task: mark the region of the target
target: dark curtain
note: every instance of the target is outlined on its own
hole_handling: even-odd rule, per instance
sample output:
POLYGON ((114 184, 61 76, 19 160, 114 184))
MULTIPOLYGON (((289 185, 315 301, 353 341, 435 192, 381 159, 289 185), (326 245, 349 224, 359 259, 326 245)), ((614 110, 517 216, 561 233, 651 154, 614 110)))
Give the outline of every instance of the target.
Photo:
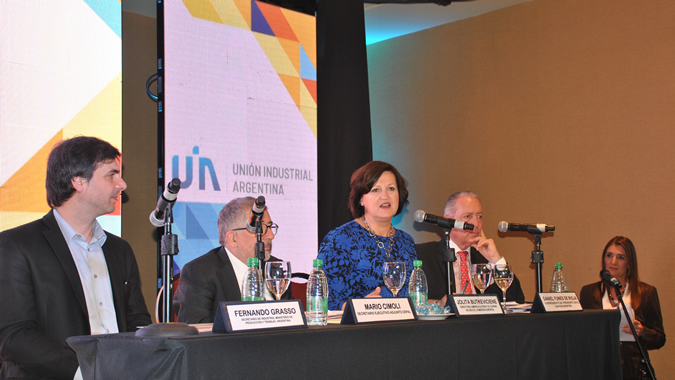
POLYGON ((350 190, 349 181, 354 170, 372 160, 372 138, 371 134, 367 63, 367 54, 365 41, 364 5, 363 0, 319 0, 317 12, 317 77, 318 115, 317 120, 318 176, 318 225, 319 243, 327 232, 353 219, 347 205, 350 190))

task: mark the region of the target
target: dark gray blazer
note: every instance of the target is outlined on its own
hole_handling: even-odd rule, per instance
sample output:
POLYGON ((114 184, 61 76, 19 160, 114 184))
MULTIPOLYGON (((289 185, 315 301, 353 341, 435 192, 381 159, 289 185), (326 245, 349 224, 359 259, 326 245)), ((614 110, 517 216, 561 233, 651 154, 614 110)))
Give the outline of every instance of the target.
MULTIPOLYGON (((78 366, 76 354, 65 343, 67 337, 90 334, 89 318, 83 290, 76 265, 52 211, 41 219, 0 233, 0 287, 2 294, 0 298, 0 355, 2 362, 0 369, 0 378, 44 378, 72 380, 78 366)), ((107 233, 107 238, 103 250, 109 272, 119 332, 135 331, 138 326, 149 325, 151 321, 141 290, 140 278, 136 260, 130 245, 119 237, 107 233)))
MULTIPOLYGON (((428 286, 428 297, 431 299, 440 299, 447 294, 447 266, 443 261, 441 249, 444 243, 442 240, 438 242, 432 242, 417 244, 416 247, 418 259, 423 261, 423 269, 427 278, 428 286)), ((514 274, 514 279, 511 285, 507 290, 506 295, 507 301, 511 301, 524 302, 524 295, 518 278, 514 274)), ((476 264, 489 262, 474 248, 470 247, 471 263, 476 264)), ((501 302, 502 298, 502 291, 494 283, 485 290, 485 294, 496 294, 501 302)), ((476 288, 475 292, 480 293, 476 288)))
MULTIPOLYGON (((205 254, 185 264, 181 271, 179 285, 174 295, 173 304, 177 318, 177 322, 188 323, 210 323, 214 322, 219 304, 226 301, 241 301, 241 292, 231 261, 223 246, 213 249, 205 254)), ((290 287, 281 298, 291 299, 291 292, 290 287)), ((271 261, 280 260, 272 256, 271 261)))

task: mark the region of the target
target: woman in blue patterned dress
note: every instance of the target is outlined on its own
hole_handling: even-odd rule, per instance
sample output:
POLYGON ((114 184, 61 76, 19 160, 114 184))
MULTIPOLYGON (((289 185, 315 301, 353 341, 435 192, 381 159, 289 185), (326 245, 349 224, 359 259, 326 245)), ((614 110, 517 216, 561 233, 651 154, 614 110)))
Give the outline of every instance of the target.
POLYGON ((329 310, 340 310, 349 298, 378 297, 392 297, 392 293, 383 285, 382 274, 384 261, 405 261, 407 273, 406 282, 398 294, 399 297, 407 297, 409 275, 413 268, 413 262, 416 258, 415 243, 411 236, 400 230, 396 230, 391 223, 392 218, 401 213, 404 205, 408 203, 407 182, 392 165, 381 161, 372 161, 355 171, 350 179, 351 190, 349 202, 350 211, 355 219, 331 231, 324 237, 319 250, 318 258, 323 260, 329 287, 329 310))

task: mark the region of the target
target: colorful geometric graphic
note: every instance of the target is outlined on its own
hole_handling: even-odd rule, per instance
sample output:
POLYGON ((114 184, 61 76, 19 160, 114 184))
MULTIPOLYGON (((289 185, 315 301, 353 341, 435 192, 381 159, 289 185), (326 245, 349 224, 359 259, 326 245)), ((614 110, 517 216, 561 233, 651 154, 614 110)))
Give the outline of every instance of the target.
POLYGON ((316 38, 314 18, 292 11, 268 4, 252 0, 182 0, 193 17, 253 31, 260 44, 301 113, 316 137, 316 114, 317 104, 316 71, 316 38))
POLYGON ((164 82, 165 180, 181 179, 181 189, 174 207, 173 233, 177 235, 180 253, 173 258, 179 267, 219 245, 217 227, 218 213, 232 198, 265 196, 272 219, 281 227, 274 240, 273 254, 277 257, 293 261, 293 271, 309 271, 318 249, 317 227, 316 66, 316 34, 314 17, 252 0, 185 0, 163 3, 164 35, 164 82))
MULTIPOLYGON (((121 150, 121 3, 117 0, 83 0, 62 2, 0 1, 0 44, 2 51, 0 58, 0 173, 0 230, 8 229, 42 217, 50 209, 46 202, 45 177, 47 156, 55 143, 65 138, 80 135, 96 136, 110 142, 121 150)), ((122 229, 119 206, 113 214, 100 217, 99 221, 106 230, 119 235, 122 229)))

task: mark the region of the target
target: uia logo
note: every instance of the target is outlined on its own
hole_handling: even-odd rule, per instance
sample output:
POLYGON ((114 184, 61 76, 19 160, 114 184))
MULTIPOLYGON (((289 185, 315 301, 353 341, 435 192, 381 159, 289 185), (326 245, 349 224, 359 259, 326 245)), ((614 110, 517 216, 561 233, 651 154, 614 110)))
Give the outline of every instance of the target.
MULTIPOLYGON (((204 157, 198 157, 199 190, 205 190, 206 184, 206 176, 207 170, 211 180, 214 191, 220 191, 220 187, 214 167, 211 159, 204 157)), ((174 155, 172 158, 172 178, 178 178, 182 180, 180 188, 185 189, 192 185, 193 175, 193 156, 185 156, 185 179, 180 178, 179 175, 180 160, 178 155, 174 155)), ((191 153, 195 156, 199 156, 199 146, 194 146, 191 153)))

